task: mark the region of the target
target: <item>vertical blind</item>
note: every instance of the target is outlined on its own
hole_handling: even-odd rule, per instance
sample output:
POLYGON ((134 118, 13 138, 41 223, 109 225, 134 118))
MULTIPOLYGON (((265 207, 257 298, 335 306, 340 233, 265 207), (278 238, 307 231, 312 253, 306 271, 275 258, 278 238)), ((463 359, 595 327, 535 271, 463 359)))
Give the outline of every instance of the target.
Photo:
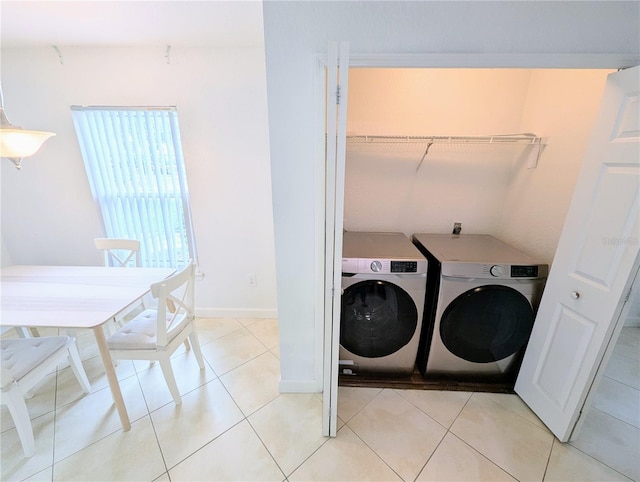
POLYGON ((77 136, 93 195, 100 207, 107 237, 135 239, 140 240, 142 266, 153 267, 176 267, 184 265, 191 259, 197 260, 192 227, 187 183, 181 144, 177 112, 174 108, 91 107, 71 106, 77 136))

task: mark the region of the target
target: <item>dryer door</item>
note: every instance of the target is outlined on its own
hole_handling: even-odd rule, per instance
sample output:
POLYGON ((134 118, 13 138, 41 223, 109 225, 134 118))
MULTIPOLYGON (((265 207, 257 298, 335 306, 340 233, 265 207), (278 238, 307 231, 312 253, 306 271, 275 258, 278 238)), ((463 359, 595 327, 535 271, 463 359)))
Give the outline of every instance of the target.
POLYGON ((468 290, 457 297, 447 306, 440 321, 440 338, 450 352, 465 360, 478 363, 485 363, 499 361, 516 353, 526 345, 533 327, 534 314, 531 304, 524 295, 511 287, 499 285, 485 285, 468 290))
POLYGON ((356 355, 368 358, 375 358, 382 357, 395 353, 409 342, 415 334, 418 322, 418 311, 412 298, 404 289, 390 282, 379 280, 366 280, 354 284, 344 289, 342 299, 340 333, 340 343, 347 350, 356 355))

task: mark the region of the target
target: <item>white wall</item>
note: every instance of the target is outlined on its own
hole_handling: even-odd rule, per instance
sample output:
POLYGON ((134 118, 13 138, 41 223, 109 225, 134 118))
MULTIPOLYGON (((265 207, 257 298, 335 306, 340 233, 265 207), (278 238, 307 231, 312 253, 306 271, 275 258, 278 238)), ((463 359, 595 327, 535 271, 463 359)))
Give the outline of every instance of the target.
POLYGON ((525 132, 535 132, 550 139, 542 154, 537 169, 517 169, 510 184, 501 215, 501 223, 497 232, 500 238, 548 264, 552 262, 570 203, 590 134, 599 108, 606 79, 611 70, 571 70, 533 70, 523 113, 520 129, 525 132))
POLYGON ((328 40, 345 40, 350 42, 352 55, 432 54, 466 56, 459 68, 491 56, 493 64, 479 66, 563 67, 570 65, 614 68, 624 66, 621 56, 635 64, 640 61, 640 48, 637 41, 640 15, 638 2, 402 2, 309 2, 268 1, 264 4, 264 18, 276 251, 281 364, 281 388, 290 390, 314 386, 320 391, 322 384, 322 308, 321 304, 322 268, 316 261, 324 252, 321 216, 317 203, 321 169, 316 153, 323 126, 317 121, 315 72, 318 54, 326 53, 328 40), (482 58, 474 62, 474 54, 482 58))
POLYGON ((23 169, 19 172, 5 159, 1 164, 1 210, 3 261, 7 252, 14 264, 100 264, 101 258, 93 245, 93 238, 104 235, 98 210, 91 196, 71 117, 70 105, 175 105, 178 109, 200 267, 206 277, 197 283, 197 309, 201 316, 276 317, 275 274, 264 56, 263 48, 182 48, 173 46, 167 62, 164 48, 61 48, 62 62, 53 48, 18 48, 2 50, 2 82, 6 111, 12 123, 28 128, 54 131, 57 135, 47 143, 39 154, 23 161, 23 169), (257 276, 257 288, 249 288, 247 276, 251 273, 257 276))
POLYGON ((640 327, 640 279, 636 279, 629 301, 631 303, 629 309, 625 323, 626 326, 631 326, 640 327))
POLYGON ((416 172, 426 144, 373 144, 360 148, 357 144, 347 149, 345 200, 345 228, 349 230, 400 231, 409 236, 417 232, 450 233, 455 220, 463 224, 463 233, 491 234, 511 243, 545 263, 552 261, 607 75, 612 70, 558 69, 351 69, 349 83, 348 133, 352 134, 416 136, 441 135, 485 135, 530 132, 549 139, 536 169, 526 169, 527 148, 513 145, 432 145, 420 169, 416 172))
POLYGON ((13 264, 11 257, 4 243, 4 239, 0 239, 0 266, 4 267, 13 264))
MULTIPOLYGON (((433 144, 420 166, 427 144, 393 144, 347 145, 345 200, 345 229, 357 231, 400 231, 409 236, 414 233, 450 233, 454 222, 463 222, 463 233, 495 233, 500 225, 500 217, 512 174, 512 162, 523 153, 524 147, 509 145, 463 145, 433 144)), ((511 134, 518 133, 531 73, 526 69, 350 69, 347 133, 356 135, 445 136, 511 134)))

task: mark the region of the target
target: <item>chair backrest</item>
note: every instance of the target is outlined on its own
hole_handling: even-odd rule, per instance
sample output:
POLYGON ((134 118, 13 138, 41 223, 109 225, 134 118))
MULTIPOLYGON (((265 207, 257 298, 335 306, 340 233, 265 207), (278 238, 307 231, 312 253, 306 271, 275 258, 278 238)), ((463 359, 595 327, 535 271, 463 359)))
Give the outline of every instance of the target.
POLYGON ((1 365, 0 366, 0 388, 4 388, 8 386, 15 381, 15 379, 9 370, 3 364, 1 365))
POLYGON ((94 243, 97 249, 102 250, 104 254, 104 262, 105 266, 112 266, 125 267, 129 265, 133 259, 136 267, 141 267, 140 246, 139 240, 129 239, 107 238, 95 238, 94 243))
POLYGON ((172 338, 172 332, 180 330, 194 319, 194 302, 195 264, 191 260, 187 266, 175 274, 162 281, 152 284, 150 288, 152 296, 158 300, 157 317, 157 329, 156 334, 158 346, 166 346, 172 338))

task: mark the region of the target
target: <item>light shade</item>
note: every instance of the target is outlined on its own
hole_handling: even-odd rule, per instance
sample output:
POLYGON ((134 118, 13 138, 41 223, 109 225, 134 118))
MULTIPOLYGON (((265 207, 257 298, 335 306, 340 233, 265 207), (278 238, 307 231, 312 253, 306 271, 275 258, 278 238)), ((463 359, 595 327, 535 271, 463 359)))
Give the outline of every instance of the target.
POLYGON ((46 140, 55 135, 51 132, 27 130, 14 126, 0 127, 0 157, 13 158, 22 158, 34 155, 41 147, 46 140))
MULTIPOLYGON (((41 131, 26 130, 18 126, 12 125, 8 120, 3 108, 0 104, 0 157, 6 158, 12 161, 17 169, 21 169, 21 163, 23 158, 34 155, 41 147, 46 140, 55 135, 54 133, 41 131)), ((0 91, 0 103, 1 101, 1 89, 0 91)))

